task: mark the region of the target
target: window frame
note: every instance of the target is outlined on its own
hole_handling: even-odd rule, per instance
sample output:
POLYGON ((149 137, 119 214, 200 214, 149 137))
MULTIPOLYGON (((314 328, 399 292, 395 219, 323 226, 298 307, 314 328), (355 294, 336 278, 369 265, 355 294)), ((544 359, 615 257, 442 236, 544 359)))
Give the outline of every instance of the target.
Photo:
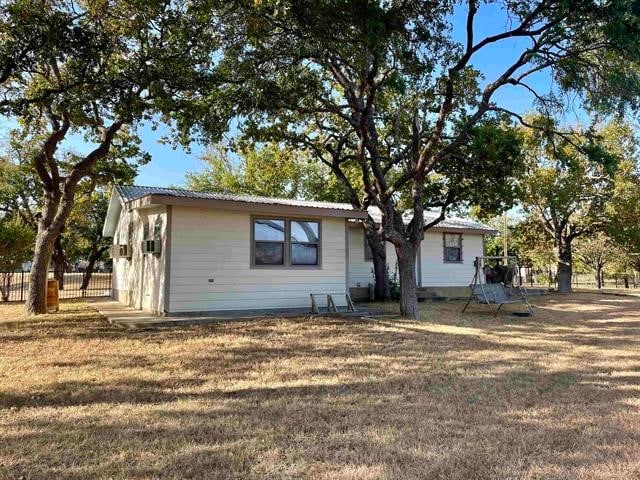
POLYGON ((282 218, 269 217, 252 218, 251 225, 251 235, 252 239, 251 246, 251 257, 252 267, 257 268, 284 268, 287 264, 287 242, 288 228, 287 221, 282 218), (282 264, 260 264, 256 263, 255 251, 257 242, 268 243, 276 243, 282 246, 282 264), (274 221, 282 221, 284 225, 283 240, 255 240, 255 231, 256 221, 265 221, 269 220, 274 221))
POLYGON ((127 226, 127 244, 129 245, 133 245, 134 241, 133 242, 134 236, 134 228, 135 228, 133 219, 129 219, 127 226))
POLYGON ((308 217, 291 217, 276 215, 252 215, 250 218, 250 269, 257 269, 295 270, 316 269, 322 269, 322 245, 323 241, 322 232, 322 221, 320 218, 308 217), (285 226, 283 243, 275 240, 263 242, 282 243, 284 252, 283 264, 260 265, 256 263, 255 252, 256 243, 262 240, 255 240, 255 222, 262 220, 273 220, 284 221, 285 226), (318 224, 318 243, 306 242, 291 242, 291 222, 312 222, 318 224), (317 245, 317 264, 313 265, 307 264, 292 264, 291 259, 292 244, 302 244, 317 245))
POLYGON ((443 232, 443 263, 456 264, 460 264, 464 263, 464 259, 463 250, 464 252, 463 243, 463 233, 457 232, 443 232), (459 245, 460 254, 459 256, 459 260, 448 260, 446 253, 447 246, 446 239, 447 235, 456 235, 460 238, 459 245))
MULTIPOLYGON (((160 242, 162 241, 164 224, 163 219, 161 215, 156 215, 156 216, 153 222, 153 228, 150 233, 151 237, 153 237, 149 239, 160 242)), ((151 225, 150 228, 151 230, 151 225)))
POLYGON ((374 258, 372 250, 370 246, 365 232, 363 236, 364 238, 364 262, 370 262, 372 263, 374 258), (370 255, 367 254, 369 253, 370 255))
POLYGON ((151 233, 151 223, 149 220, 149 218, 145 218, 142 223, 142 241, 152 240, 151 233))

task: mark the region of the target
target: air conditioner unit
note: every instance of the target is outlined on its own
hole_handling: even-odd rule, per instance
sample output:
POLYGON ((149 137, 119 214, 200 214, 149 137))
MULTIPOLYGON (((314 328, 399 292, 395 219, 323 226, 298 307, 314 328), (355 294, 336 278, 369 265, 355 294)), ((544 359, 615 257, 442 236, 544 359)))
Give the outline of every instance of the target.
POLYGON ((131 258, 132 254, 132 250, 130 244, 115 244, 111 246, 111 254, 112 258, 131 258))
POLYGON ((142 252, 145 254, 161 254, 161 240, 144 240, 142 243, 142 252))

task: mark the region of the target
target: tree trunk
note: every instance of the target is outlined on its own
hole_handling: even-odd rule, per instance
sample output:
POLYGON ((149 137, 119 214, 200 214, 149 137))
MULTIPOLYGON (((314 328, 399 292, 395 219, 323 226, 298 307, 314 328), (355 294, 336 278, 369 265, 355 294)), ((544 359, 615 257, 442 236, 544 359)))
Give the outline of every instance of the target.
POLYGON ((65 176, 61 176, 55 156, 59 143, 64 139, 70 127, 68 112, 62 106, 60 110, 61 119, 56 119, 50 114, 53 130, 44 143, 41 152, 35 157, 34 166, 42 183, 44 200, 37 233, 27 299, 25 309, 28 315, 46 314, 46 291, 47 271, 53 254, 55 242, 62 230, 74 206, 76 190, 80 181, 91 172, 96 162, 108 155, 113 139, 124 124, 123 119, 117 117, 108 128, 100 128, 100 144, 72 167, 65 176))
POLYGON ((8 302, 10 293, 13 274, 13 272, 5 272, 0 274, 0 293, 2 297, 2 302, 8 302))
POLYGON ((43 214, 38 224, 33 260, 29 282, 29 288, 25 307, 27 315, 34 315, 47 313, 46 302, 46 287, 49 267, 55 250, 57 240, 60 235, 73 206, 75 193, 74 186, 64 193, 62 198, 52 194, 45 197, 45 203, 42 210, 43 214))
POLYGON ((86 266, 83 276, 82 283, 79 289, 84 292, 88 287, 95 267, 96 259, 95 257, 91 257, 86 266))
POLYGON ((396 249, 399 273, 400 291, 400 312, 402 317, 420 320, 417 298, 416 265, 416 253, 417 249, 407 242, 406 244, 400 246, 396 245, 396 249))
POLYGON ((83 275, 83 278, 80 290, 84 291, 88 288, 95 266, 96 262, 100 259, 104 252, 108 250, 108 247, 104 247, 96 250, 94 246, 91 252, 88 262, 83 275))
POLYGON ((374 296, 376 301, 389 301, 391 296, 390 291, 389 273, 387 267, 387 263, 385 246, 385 242, 377 232, 366 226, 365 231, 366 240, 371 248, 374 271, 374 296))
POLYGON ((54 250, 52 256, 53 265, 54 269, 54 279, 58 281, 58 286, 59 290, 64 290, 64 275, 66 268, 66 259, 64 251, 62 247, 61 236, 59 234, 54 243, 54 250))
POLYGON ((597 267, 595 277, 596 275, 596 284, 598 289, 601 289, 602 287, 602 267, 597 267))
POLYGON ((47 313, 46 300, 48 269, 53 254, 55 239, 59 234, 48 229, 43 229, 39 227, 34 250, 34 255, 30 274, 28 294, 25 307, 28 314, 30 315, 47 313))
POLYGON ((561 293, 572 293, 572 254, 571 243, 562 238, 558 242, 556 249, 557 249, 556 254, 558 263, 557 268, 558 292, 561 293))

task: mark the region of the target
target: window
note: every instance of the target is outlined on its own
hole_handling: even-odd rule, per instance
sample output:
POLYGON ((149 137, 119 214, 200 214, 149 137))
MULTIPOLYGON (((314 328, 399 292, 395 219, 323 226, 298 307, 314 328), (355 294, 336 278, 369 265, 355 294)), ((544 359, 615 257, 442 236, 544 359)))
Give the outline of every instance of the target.
POLYGON ((155 240, 160 241, 162 237, 162 218, 159 214, 156 218, 154 225, 153 236, 153 240, 155 240))
POLYGON ((291 265, 318 265, 319 229, 319 223, 306 221, 291 221, 290 226, 291 256, 291 265))
POLYGON ((144 221, 143 224, 143 240, 149 240, 151 239, 150 234, 150 228, 149 223, 148 221, 144 221))
POLYGON ((254 265, 284 265, 285 261, 284 255, 285 253, 285 220, 274 220, 264 219, 264 220, 254 220, 254 265))
POLYGON ((444 253, 444 262, 462 262, 462 234, 443 233, 444 253))
POLYGON ((373 261, 373 255, 371 247, 367 238, 365 234, 364 239, 364 261, 373 261))
POLYGON ((283 267, 320 266, 320 223, 316 221, 273 219, 254 219, 252 225, 253 243, 252 266, 279 266, 283 267))

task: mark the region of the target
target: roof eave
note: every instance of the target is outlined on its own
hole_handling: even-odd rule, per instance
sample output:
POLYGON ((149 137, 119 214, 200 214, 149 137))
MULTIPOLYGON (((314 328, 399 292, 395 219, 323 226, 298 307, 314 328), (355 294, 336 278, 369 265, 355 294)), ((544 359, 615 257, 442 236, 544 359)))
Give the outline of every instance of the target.
POLYGON ((441 232, 462 233, 472 234, 491 235, 497 235, 499 231, 492 229, 475 228, 455 227, 439 226, 435 226, 424 231, 437 231, 441 232))
POLYGON ((149 194, 126 203, 127 208, 136 209, 148 208, 157 205, 171 205, 198 208, 204 208, 250 212, 258 212, 262 214, 273 214, 303 216, 307 215, 319 217, 331 217, 363 219, 367 218, 367 212, 362 211, 333 208, 275 204, 230 200, 178 197, 170 195, 149 194))

